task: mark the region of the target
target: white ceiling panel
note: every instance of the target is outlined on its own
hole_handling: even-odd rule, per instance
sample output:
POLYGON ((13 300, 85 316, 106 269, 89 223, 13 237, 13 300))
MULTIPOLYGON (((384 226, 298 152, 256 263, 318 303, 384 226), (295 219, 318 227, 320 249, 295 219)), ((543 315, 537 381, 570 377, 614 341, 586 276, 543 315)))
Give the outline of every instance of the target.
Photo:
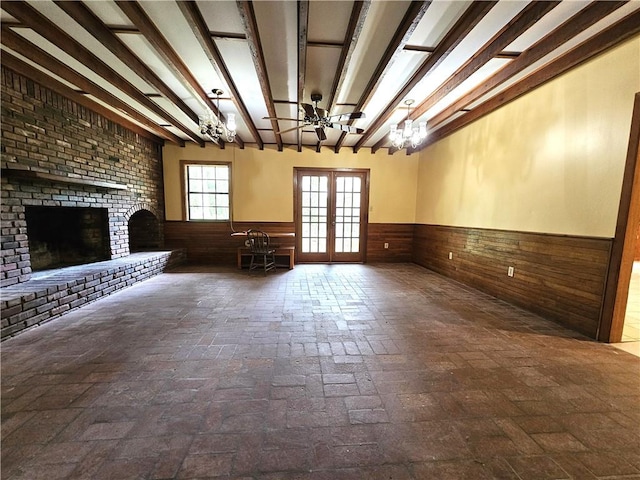
POLYGON ((226 34, 244 35, 245 32, 236 2, 228 0, 224 1, 199 0, 196 3, 201 14, 204 18, 211 32, 226 34))
POLYGON ((143 36, 136 33, 125 33, 123 34, 118 34, 118 38, 139 58, 144 59, 145 64, 170 88, 182 99, 186 100, 192 97, 189 91, 179 79, 177 79, 173 72, 167 65, 158 55, 156 51, 143 36))
POLYGON ((297 18, 296 2, 270 2, 255 2, 254 6, 258 21, 258 28, 265 59, 267 63, 267 73, 274 100, 280 100, 292 99, 296 102, 297 94, 297 55, 298 51, 297 18))
POLYGON ((315 92, 322 93, 325 100, 318 105, 322 108, 326 108, 326 101, 333 84, 339 60, 340 50, 335 48, 310 47, 307 52, 307 67, 305 70, 305 88, 303 102, 307 103, 311 103, 310 95, 315 92))
POLYGON ((347 28, 351 11, 353 7, 353 1, 313 1, 309 3, 308 42, 342 43, 344 39, 344 33, 347 28))

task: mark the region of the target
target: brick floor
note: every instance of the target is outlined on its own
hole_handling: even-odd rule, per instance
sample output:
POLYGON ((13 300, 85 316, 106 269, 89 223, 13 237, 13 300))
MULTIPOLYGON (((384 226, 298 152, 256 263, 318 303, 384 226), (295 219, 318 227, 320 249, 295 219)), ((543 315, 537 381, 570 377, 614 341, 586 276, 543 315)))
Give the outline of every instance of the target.
POLYGON ((413 265, 302 265, 264 277, 226 268, 182 267, 145 281, 2 343, 2 479, 199 479, 220 478, 286 480, 413 479, 640 479, 640 358, 589 340, 550 322, 413 265))

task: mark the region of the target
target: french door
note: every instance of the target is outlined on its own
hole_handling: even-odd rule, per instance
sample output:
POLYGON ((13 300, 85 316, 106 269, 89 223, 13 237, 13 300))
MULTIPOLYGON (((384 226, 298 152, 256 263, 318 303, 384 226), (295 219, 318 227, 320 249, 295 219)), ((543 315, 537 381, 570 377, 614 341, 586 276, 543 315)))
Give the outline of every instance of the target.
POLYGON ((365 262, 366 236, 368 216, 368 204, 369 170, 351 170, 309 169, 295 168, 295 207, 296 255, 298 263, 313 262, 365 262))

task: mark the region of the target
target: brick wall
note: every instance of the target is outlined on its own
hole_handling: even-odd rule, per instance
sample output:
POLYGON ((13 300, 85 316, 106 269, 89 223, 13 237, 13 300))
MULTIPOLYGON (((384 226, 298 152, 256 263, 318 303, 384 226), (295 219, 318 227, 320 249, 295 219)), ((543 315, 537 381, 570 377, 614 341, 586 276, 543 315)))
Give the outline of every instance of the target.
POLYGON ((98 207, 108 209, 111 259, 129 255, 128 219, 135 213, 144 209, 155 215, 160 226, 159 244, 162 245, 162 226, 164 222, 164 201, 162 171, 161 145, 138 135, 6 68, 1 69, 2 102, 1 107, 1 164, 2 168, 1 243, 2 258, 0 284, 6 286, 26 281, 30 278, 31 268, 28 244, 28 232, 24 212, 27 205, 50 206, 98 207))

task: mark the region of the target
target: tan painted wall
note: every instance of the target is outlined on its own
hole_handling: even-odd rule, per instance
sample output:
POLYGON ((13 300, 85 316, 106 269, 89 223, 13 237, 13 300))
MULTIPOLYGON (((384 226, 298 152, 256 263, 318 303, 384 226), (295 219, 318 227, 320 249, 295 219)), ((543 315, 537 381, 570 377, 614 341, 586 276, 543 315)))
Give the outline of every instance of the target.
POLYGON ((634 95, 640 88, 640 37, 635 38, 522 97, 422 151, 420 160, 416 223, 433 224, 605 237, 613 238, 629 134, 634 95))
POLYGON ((369 223, 414 223, 415 213, 419 156, 399 154, 389 156, 386 151, 373 154, 367 149, 362 149, 355 155, 350 148, 343 148, 338 155, 325 148, 319 154, 309 148, 300 153, 293 149, 286 149, 282 152, 268 148, 262 151, 249 145, 244 149, 237 149, 229 146, 223 150, 209 144, 205 149, 191 143, 183 148, 168 143, 163 149, 166 214, 166 220, 182 220, 179 160, 202 160, 232 162, 233 213, 235 221, 293 222, 293 183, 294 167, 370 168, 370 203, 369 223))
POLYGON ((346 147, 337 155, 327 148, 319 154, 309 148, 300 153, 290 148, 282 152, 269 148, 261 151, 248 145, 244 150, 228 147, 224 151, 210 144, 204 149, 190 143, 183 148, 168 143, 163 150, 164 161, 166 220, 182 220, 179 160, 204 160, 232 162, 234 221, 293 222, 293 167, 370 168, 371 174, 369 222, 374 223, 422 223, 602 237, 611 238, 614 233, 634 95, 640 88, 640 38, 636 38, 518 99, 422 151, 419 155, 387 155, 386 150, 372 154, 364 148, 356 154, 346 147))

